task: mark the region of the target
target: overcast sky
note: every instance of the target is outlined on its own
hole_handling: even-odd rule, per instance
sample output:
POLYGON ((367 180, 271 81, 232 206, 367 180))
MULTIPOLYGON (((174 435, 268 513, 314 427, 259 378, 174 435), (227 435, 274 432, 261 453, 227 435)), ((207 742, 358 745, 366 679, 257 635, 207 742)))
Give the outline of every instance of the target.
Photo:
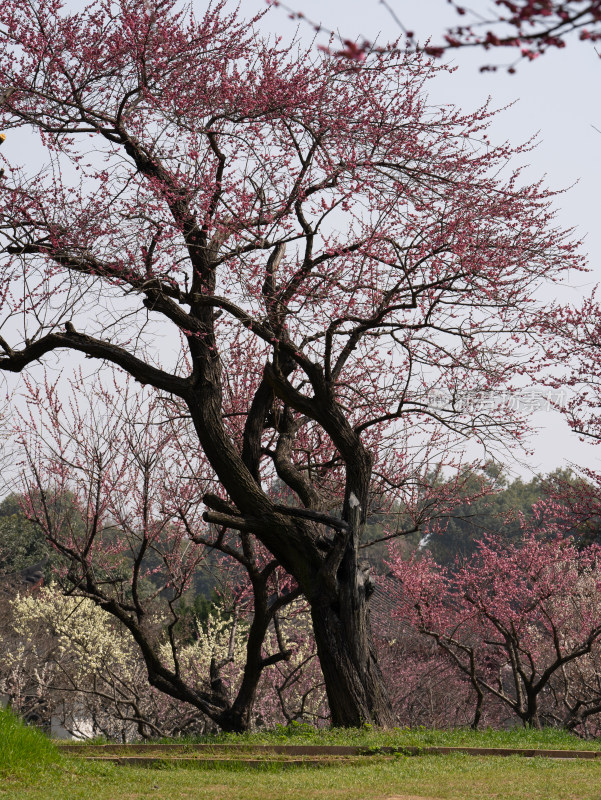
MULTIPOLYGON (((598 88, 601 81, 601 61, 592 47, 573 38, 565 49, 550 53, 532 63, 518 65, 517 74, 511 76, 503 68, 494 73, 479 73, 479 66, 486 63, 507 63, 514 52, 506 50, 484 52, 476 49, 456 51, 446 60, 458 67, 454 74, 441 76, 429 83, 430 98, 435 103, 452 103, 467 111, 476 108, 490 95, 496 108, 515 103, 512 107, 497 116, 493 123, 491 138, 518 144, 539 133, 539 146, 528 156, 528 177, 534 180, 546 174, 548 186, 555 189, 573 187, 557 199, 558 221, 563 227, 576 227, 579 237, 584 238, 584 252, 588 255, 591 274, 574 274, 571 288, 562 291, 563 298, 575 302, 601 280, 601 230, 599 194, 601 183, 601 135, 592 126, 601 127, 601 103, 598 88)), ((288 5, 302 12, 310 19, 351 39, 361 36, 383 43, 399 35, 398 27, 380 0, 287 0, 288 5)), ((511 470, 526 477, 535 472, 547 472, 570 461, 582 466, 601 468, 601 448, 579 443, 559 414, 542 410, 532 419, 540 429, 530 442, 535 452, 524 467, 513 465, 511 470)), ((433 43, 441 42, 445 24, 456 24, 458 18, 444 0, 389 0, 407 30, 413 30, 422 42, 431 36, 433 43)), ((283 9, 272 9, 260 23, 261 29, 288 38, 295 35, 309 44, 316 34, 308 24, 290 19, 283 9)), ((248 17, 265 8, 265 0, 241 0, 241 12, 248 17)), ((483 12, 494 4, 485 0, 471 0, 471 8, 483 12)), ((322 35, 317 41, 327 44, 327 37, 322 35)))

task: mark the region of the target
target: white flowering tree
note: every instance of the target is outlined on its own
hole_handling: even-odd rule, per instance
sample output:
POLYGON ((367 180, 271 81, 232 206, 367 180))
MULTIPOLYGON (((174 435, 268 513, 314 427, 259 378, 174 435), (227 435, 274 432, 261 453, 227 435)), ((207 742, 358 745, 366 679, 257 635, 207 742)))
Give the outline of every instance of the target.
MULTIPOLYGON (((53 717, 74 736, 102 735, 119 740, 208 732, 213 723, 188 705, 156 690, 149 684, 143 659, 128 631, 90 599, 65 596, 55 584, 7 600, 4 617, 7 621, 0 636, 2 659, 0 670, 0 692, 8 696, 14 708, 25 715, 53 717)), ((309 618, 304 604, 297 601, 267 638, 267 644, 275 647, 279 636, 291 650, 294 656, 278 669, 267 672, 259 688, 256 715, 261 722, 271 725, 300 719, 318 721, 327 717, 327 707, 313 642, 309 634, 309 618)), ((204 621, 195 619, 196 638, 179 649, 179 664, 188 682, 199 685, 208 682, 212 664, 217 661, 225 665, 224 678, 231 687, 238 688, 243 678, 246 656, 246 643, 250 622, 247 613, 232 614, 216 607, 204 621)), ((173 655, 165 636, 159 654, 168 663, 173 655)))

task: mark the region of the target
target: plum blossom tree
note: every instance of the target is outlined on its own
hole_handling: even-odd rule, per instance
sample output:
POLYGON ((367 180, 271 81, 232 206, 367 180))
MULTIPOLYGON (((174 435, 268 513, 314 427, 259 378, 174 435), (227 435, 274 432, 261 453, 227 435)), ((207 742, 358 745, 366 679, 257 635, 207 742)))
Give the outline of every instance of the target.
MULTIPOLYGON (((552 392, 554 407, 564 415, 569 425, 582 441, 597 446, 601 441, 601 359, 601 308, 597 299, 598 287, 577 306, 556 306, 551 314, 542 315, 538 324, 546 349, 547 373, 544 380, 552 392)), ((579 528, 583 537, 598 541, 601 515, 600 493, 601 475, 598 470, 573 464, 575 479, 558 475, 547 481, 547 494, 568 511, 573 524, 579 528)))
MULTIPOLYGON (((480 14, 467 9, 455 0, 450 0, 451 4, 462 18, 462 24, 448 31, 444 36, 445 43, 443 49, 462 47, 480 47, 486 50, 498 47, 509 47, 519 52, 518 60, 533 60, 553 48, 564 48, 573 34, 581 41, 596 43, 601 39, 601 2, 597 0, 497 0, 495 13, 480 14)), ((486 66, 482 70, 495 70, 496 66, 486 66)), ((515 62, 509 68, 509 72, 515 72, 515 62)))
MULTIPOLYGON (((103 735, 108 738, 129 741, 133 739, 208 733, 216 724, 196 708, 150 686, 143 658, 128 630, 89 598, 64 595, 59 587, 51 585, 5 599, 0 644, 2 659, 0 670, 0 689, 20 715, 56 720, 75 736, 103 735)), ((309 629, 305 604, 297 600, 280 619, 278 631, 292 649, 291 665, 265 670, 253 712, 266 725, 296 720, 321 721, 327 713, 322 682, 314 671, 318 665, 310 638, 301 634, 309 629)), ((190 683, 196 675, 198 684, 208 684, 212 660, 227 662, 223 677, 234 686, 241 685, 246 663, 246 643, 250 619, 242 614, 238 619, 215 608, 203 622, 197 620, 197 635, 192 642, 181 642, 178 652, 180 663, 190 683)), ((164 641, 161 654, 167 662, 170 658, 169 647, 164 641)), ((277 648, 276 635, 272 629, 267 644, 277 648)), ((155 623, 160 630, 161 620, 157 617, 155 623)))
MULTIPOLYGON (((374 613, 374 627, 379 646, 380 664, 388 685, 395 714, 400 725, 414 728, 422 726, 435 729, 449 729, 459 727, 468 727, 473 721, 477 697, 468 677, 461 673, 446 652, 432 639, 424 635, 407 619, 397 618, 396 608, 385 615, 374 613)), ((491 718, 487 705, 482 721, 492 725, 498 720, 491 718)), ((390 584, 388 588, 391 605, 396 596, 398 587, 390 584)))
POLYGON ((144 663, 127 631, 88 598, 65 597, 58 587, 49 586, 14 596, 7 605, 9 624, 0 640, 2 651, 1 688, 14 710, 24 717, 41 711, 47 722, 54 718, 74 736, 102 735, 126 741, 137 734, 142 737, 173 734, 183 731, 201 732, 204 719, 188 706, 152 689, 146 679, 144 663))
MULTIPOLYGON (((256 29, 217 3, 199 20, 170 0, 100 0, 72 15, 56 0, 39 0, 34 8, 9 0, 0 6, 0 46, 5 84, 13 89, 2 107, 2 130, 34 129, 49 164, 38 172, 6 164, 0 220, 3 258, 0 291, 3 326, 1 370, 17 373, 66 349, 117 367, 153 389, 189 423, 184 432, 216 489, 204 493, 205 521, 257 543, 286 571, 309 603, 316 644, 334 725, 393 724, 394 718, 373 645, 369 617, 372 582, 359 557, 363 531, 372 496, 404 499, 413 529, 422 521, 429 503, 412 504, 414 483, 457 441, 468 437, 483 444, 521 436, 520 420, 496 393, 525 372, 529 362, 529 322, 536 286, 582 264, 569 234, 552 226, 551 193, 539 184, 527 186, 506 162, 529 147, 491 146, 486 136, 488 108, 468 114, 429 106, 423 88, 438 70, 425 54, 374 53, 360 65, 262 40, 256 29), (289 490, 294 502, 281 503, 268 492, 276 476, 289 490), (485 395, 492 403, 466 402, 485 395)), ((158 688, 177 679, 176 670, 157 666, 150 679, 158 688)), ((181 564, 171 558, 171 568, 183 579, 194 557, 189 553, 181 564)))
POLYGON ((265 641, 270 625, 280 630, 279 612, 298 597, 298 587, 278 569, 278 563, 244 532, 211 529, 201 518, 201 498, 211 486, 185 427, 189 423, 142 390, 114 382, 112 393, 80 374, 71 394, 60 399, 54 387, 30 385, 28 419, 21 415, 20 435, 26 454, 23 501, 26 517, 37 526, 60 556, 58 577, 65 593, 93 601, 118 620, 118 631, 128 633, 146 665, 151 685, 176 700, 193 706, 223 729, 241 730, 250 727, 257 687, 264 670, 297 654, 298 646, 288 646, 289 637, 280 634, 265 641), (180 602, 210 554, 222 588, 227 591, 228 624, 215 621, 212 638, 201 633, 196 622, 193 647, 186 639, 180 602), (228 647, 218 638, 214 627, 227 629, 228 647), (69 414, 62 412, 68 399, 69 414))
POLYGON ((595 544, 578 551, 573 542, 560 536, 548 540, 526 533, 520 543, 504 544, 499 538, 489 537, 479 543, 478 552, 454 572, 436 565, 430 557, 408 561, 393 556, 390 569, 400 585, 398 617, 410 620, 417 630, 434 641, 450 656, 458 671, 470 681, 477 697, 473 726, 479 723, 485 696, 492 696, 513 712, 525 725, 540 726, 542 705, 546 694, 560 686, 564 700, 550 717, 574 728, 578 722, 578 711, 588 708, 598 714, 598 692, 582 691, 583 683, 575 680, 570 688, 569 671, 591 672, 584 666, 593 651, 596 659, 601 632, 598 595, 600 550, 595 544), (566 698, 572 695, 571 707, 566 698))
MULTIPOLYGON (((551 313, 542 314, 536 323, 545 349, 546 372, 542 380, 551 391, 549 396, 555 409, 562 413, 573 432, 584 442, 595 444, 601 443, 601 383, 600 379, 601 327, 601 309, 597 297, 598 287, 595 287, 590 295, 577 306, 555 304, 551 313)), ((581 469, 578 464, 572 464, 576 477, 557 475, 548 477, 546 491, 563 509, 569 509, 569 514, 574 525, 580 526, 583 535, 597 536, 601 506, 598 499, 601 477, 596 469, 581 469)))

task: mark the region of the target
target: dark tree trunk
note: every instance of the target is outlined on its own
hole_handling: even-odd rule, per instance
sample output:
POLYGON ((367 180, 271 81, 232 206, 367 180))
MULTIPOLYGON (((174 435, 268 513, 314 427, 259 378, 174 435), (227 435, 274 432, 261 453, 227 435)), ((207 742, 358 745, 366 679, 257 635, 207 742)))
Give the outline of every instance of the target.
POLYGON ((366 723, 386 728, 393 727, 396 723, 391 704, 379 666, 371 632, 369 602, 372 586, 368 571, 358 561, 358 545, 360 524, 360 509, 350 510, 350 530, 345 550, 333 584, 324 583, 323 590, 316 593, 310 600, 314 633, 333 723, 337 727, 358 727, 366 723))
POLYGON ((377 661, 370 633, 367 607, 364 602, 354 609, 344 609, 341 603, 334 602, 327 596, 315 598, 311 606, 313 626, 321 667, 324 677, 333 725, 337 727, 358 727, 366 723, 387 728, 394 726, 395 721, 390 702, 377 661))
POLYGON ((539 716, 538 703, 538 696, 539 692, 532 686, 527 686, 526 690, 527 698, 527 705, 526 712, 523 717, 523 722, 525 727, 533 728, 538 730, 542 728, 539 716))

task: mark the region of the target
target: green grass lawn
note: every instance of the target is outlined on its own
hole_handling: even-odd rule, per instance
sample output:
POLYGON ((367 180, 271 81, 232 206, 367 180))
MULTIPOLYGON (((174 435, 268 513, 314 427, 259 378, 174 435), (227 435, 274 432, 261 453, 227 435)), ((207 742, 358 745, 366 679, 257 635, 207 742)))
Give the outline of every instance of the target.
POLYGON ((138 800, 149 798, 172 800, 281 800, 288 797, 297 800, 378 800, 395 796, 404 798, 501 798, 508 800, 597 800, 601 797, 601 762, 561 762, 544 759, 530 760, 519 757, 487 758, 454 755, 440 756, 403 757, 384 764, 375 763, 358 766, 256 771, 217 769, 143 769, 104 764, 87 764, 71 759, 37 772, 6 777, 0 783, 0 797, 15 800, 138 800))
MULTIPOLYGON (((15 800, 138 800, 149 798, 164 800, 312 800, 382 800, 393 797, 408 800, 419 798, 500 798, 514 800, 601 800, 601 760, 568 762, 514 756, 506 758, 484 758, 465 755, 378 758, 356 765, 299 768, 284 770, 274 764, 259 770, 223 767, 215 768, 180 768, 168 767, 143 769, 109 764, 87 763, 79 759, 63 757, 47 738, 17 721, 9 713, 0 711, 0 798, 15 800)), ((289 731, 285 729, 240 737, 211 737, 211 741, 233 741, 253 743, 329 743, 367 745, 398 744, 502 746, 556 748, 600 747, 596 742, 585 742, 556 731, 473 732, 413 731, 399 730, 385 733, 373 730, 314 732, 303 725, 289 731)))

